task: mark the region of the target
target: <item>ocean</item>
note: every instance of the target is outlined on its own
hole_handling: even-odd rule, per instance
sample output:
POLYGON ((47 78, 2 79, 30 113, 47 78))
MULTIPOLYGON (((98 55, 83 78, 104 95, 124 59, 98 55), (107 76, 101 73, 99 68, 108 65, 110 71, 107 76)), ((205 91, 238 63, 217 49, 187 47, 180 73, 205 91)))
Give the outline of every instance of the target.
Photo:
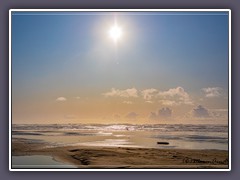
POLYGON ((228 126, 219 124, 220 125, 206 124, 197 125, 189 124, 147 124, 143 125, 125 124, 110 124, 106 125, 102 124, 12 124, 12 140, 23 139, 29 141, 29 142, 42 143, 46 146, 50 147, 73 146, 77 145, 84 146, 95 146, 118 147, 162 148, 189 149, 211 149, 228 150, 228 126))

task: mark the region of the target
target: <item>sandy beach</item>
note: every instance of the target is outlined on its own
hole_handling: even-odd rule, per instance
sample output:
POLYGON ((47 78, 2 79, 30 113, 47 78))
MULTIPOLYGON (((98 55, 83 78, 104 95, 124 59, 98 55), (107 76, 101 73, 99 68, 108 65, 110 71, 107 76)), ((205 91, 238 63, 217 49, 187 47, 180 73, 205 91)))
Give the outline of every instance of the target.
POLYGON ((147 168, 162 169, 171 168, 175 169, 180 168, 186 168, 190 169, 195 168, 212 168, 223 169, 228 168, 228 151, 222 150, 197 150, 175 149, 165 149, 145 148, 123 147, 100 147, 78 146, 49 147, 45 144, 41 143, 30 143, 24 139, 20 140, 19 139, 12 142, 12 156, 19 156, 44 155, 51 156, 57 161, 76 166, 76 168, 147 168))

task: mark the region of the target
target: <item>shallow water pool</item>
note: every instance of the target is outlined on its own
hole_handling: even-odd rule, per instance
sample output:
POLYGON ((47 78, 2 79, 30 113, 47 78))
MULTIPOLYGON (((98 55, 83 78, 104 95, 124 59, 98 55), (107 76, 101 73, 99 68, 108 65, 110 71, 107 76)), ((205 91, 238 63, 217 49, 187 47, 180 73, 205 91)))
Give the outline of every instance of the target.
POLYGON ((41 168, 45 169, 54 168, 77 168, 73 165, 71 165, 56 161, 57 160, 54 160, 52 156, 34 155, 30 156, 13 156, 12 159, 12 168, 18 168, 22 169, 26 168, 30 168, 34 169, 34 168, 38 169, 41 168))

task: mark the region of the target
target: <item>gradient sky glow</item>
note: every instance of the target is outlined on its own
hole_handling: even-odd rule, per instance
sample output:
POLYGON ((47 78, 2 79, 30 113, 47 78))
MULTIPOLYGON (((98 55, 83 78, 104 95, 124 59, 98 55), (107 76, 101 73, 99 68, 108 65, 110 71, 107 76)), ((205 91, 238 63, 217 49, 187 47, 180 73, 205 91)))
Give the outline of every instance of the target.
POLYGON ((228 12, 12 12, 12 19, 12 123, 162 123, 170 122, 177 123, 228 123, 228 55, 229 51, 228 40, 228 12), (116 44, 107 34, 116 21, 122 31, 122 36, 116 44))

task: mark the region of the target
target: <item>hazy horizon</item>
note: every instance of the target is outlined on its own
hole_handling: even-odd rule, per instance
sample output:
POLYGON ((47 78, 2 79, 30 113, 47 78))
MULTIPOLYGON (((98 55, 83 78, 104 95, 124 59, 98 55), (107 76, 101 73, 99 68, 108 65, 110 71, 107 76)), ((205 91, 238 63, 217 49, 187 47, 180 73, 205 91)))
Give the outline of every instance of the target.
POLYGON ((228 57, 229 51, 229 25, 227 12, 12 12, 12 29, 11 33, 12 43, 12 124, 21 124, 91 123, 110 124, 156 124, 160 123, 187 124, 228 124, 228 107, 229 94, 228 71, 229 61, 228 57))

